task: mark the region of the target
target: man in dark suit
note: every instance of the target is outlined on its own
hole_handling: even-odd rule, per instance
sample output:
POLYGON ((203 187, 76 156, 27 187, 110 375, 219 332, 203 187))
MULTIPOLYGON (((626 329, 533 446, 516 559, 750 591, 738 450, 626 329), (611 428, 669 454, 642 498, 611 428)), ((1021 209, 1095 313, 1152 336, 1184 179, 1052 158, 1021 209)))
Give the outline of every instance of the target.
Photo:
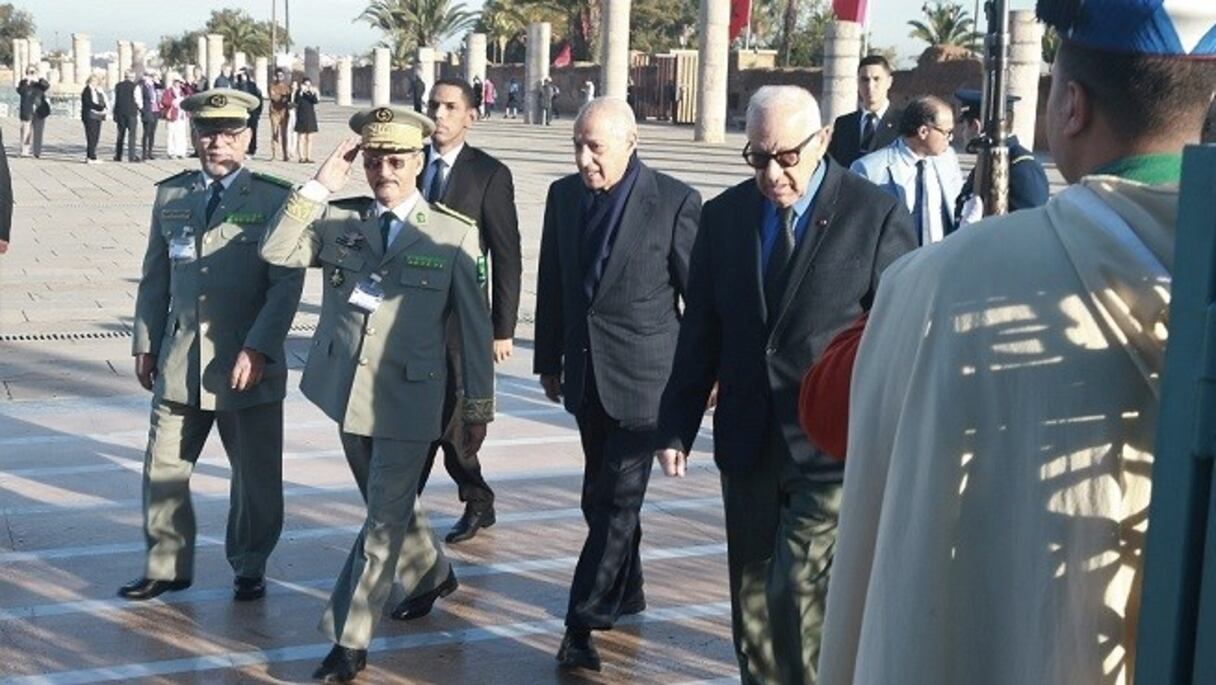
POLYGON ((126 137, 128 160, 133 162, 141 160, 136 154, 136 136, 139 123, 139 117, 142 105, 142 99, 139 94, 133 71, 128 70, 124 74, 124 79, 115 86, 114 93, 115 98, 113 111, 117 132, 117 137, 114 161, 122 161, 123 144, 126 137))
POLYGON ((0 135, 0 255, 5 254, 8 250, 11 231, 13 204, 14 205, 10 170, 2 137, 0 135))
POLYGON ((898 137, 896 127, 901 115, 900 110, 892 107, 888 95, 893 82, 891 66, 883 56, 871 55, 860 60, 858 78, 859 110, 839 117, 834 122, 831 142, 827 152, 831 158, 847 169, 858 158, 870 152, 886 147, 898 137))
POLYGON ((734 640, 743 683, 813 684, 844 466, 811 446, 798 424, 797 405, 800 378, 831 338, 868 308, 883 268, 918 245, 909 213, 890 195, 824 157, 829 131, 820 127, 817 102, 806 90, 792 86, 768 86, 757 91, 748 106, 746 159, 756 177, 727 190, 705 205, 700 232, 692 254, 686 308, 671 378, 663 394, 657 434, 658 456, 667 475, 682 475, 712 386, 719 383, 714 423, 714 458, 722 474, 734 640))
POLYGON ((645 167, 636 156, 637 129, 632 109, 621 99, 600 98, 585 105, 574 126, 575 156, 578 171, 551 184, 547 198, 538 273, 534 368, 549 399, 564 405, 577 419, 586 459, 581 506, 589 531, 575 570, 565 622, 567 630, 557 657, 563 667, 600 668, 600 660, 589 631, 611 629, 620 615, 641 612, 645 607, 639 547, 641 536, 639 514, 652 467, 659 396, 669 376, 680 326, 679 299, 687 296, 688 263, 701 211, 700 195, 684 183, 645 167))
MULTIPOLYGON (((522 267, 520 241, 512 175, 509 169, 498 160, 465 141, 476 116, 471 88, 464 79, 444 79, 436 82, 429 97, 428 114, 437 125, 426 151, 426 165, 416 181, 428 201, 439 202, 476 222, 480 233, 482 252, 488 252, 490 260, 491 312, 494 331, 494 359, 497 364, 511 357, 520 296, 522 267)), ((456 408, 462 395, 459 352, 459 330, 448 326, 448 385, 444 408, 444 435, 431 446, 428 464, 423 476, 424 484, 437 452, 443 449, 445 468, 458 486, 460 500, 466 503, 465 512, 445 538, 450 543, 471 539, 480 528, 494 524, 494 494, 482 475, 478 455, 461 444, 462 428, 456 408)))
POLYGON ((254 96, 258 101, 257 107, 251 111, 248 120, 248 125, 251 130, 251 135, 247 155, 253 157, 257 151, 257 143, 258 127, 264 104, 264 97, 248 68, 240 70, 236 78, 236 89, 241 90, 254 96))

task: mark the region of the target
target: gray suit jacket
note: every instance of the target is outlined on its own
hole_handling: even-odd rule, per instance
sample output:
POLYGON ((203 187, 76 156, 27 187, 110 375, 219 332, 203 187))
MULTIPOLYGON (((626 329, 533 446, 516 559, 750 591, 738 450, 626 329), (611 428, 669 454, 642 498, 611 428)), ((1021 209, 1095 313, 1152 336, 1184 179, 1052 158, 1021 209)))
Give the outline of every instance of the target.
POLYGON ((258 258, 257 247, 267 224, 289 194, 284 182, 241 169, 208 223, 204 219, 208 195, 201 172, 184 172, 159 183, 137 297, 134 320, 133 353, 158 355, 158 372, 154 388, 155 398, 211 410, 233 410, 285 398, 287 366, 283 344, 296 311, 304 280, 304 270, 272 267, 258 258), (242 346, 264 353, 268 360, 261 384, 240 393, 229 389, 231 369, 242 346), (182 263, 169 260, 169 240, 185 235, 188 229, 194 240, 196 259, 182 263))
POLYGON ((327 203, 312 202, 297 191, 293 193, 262 240, 261 255, 270 263, 295 267, 321 267, 324 275, 322 311, 301 384, 302 392, 348 433, 401 440, 431 442, 440 436, 446 377, 444 322, 450 313, 457 319, 461 337, 462 370, 465 392, 461 414, 466 423, 485 423, 493 419, 493 387, 492 332, 488 303, 479 276, 485 269, 476 226, 467 218, 419 198, 402 231, 385 253, 372 198, 358 198, 327 203), (375 313, 367 314, 347 302, 357 283, 377 273, 385 296, 375 313))
POLYGON ((660 394, 670 374, 681 318, 679 301, 686 293, 689 260, 700 217, 701 196, 684 183, 641 165, 635 186, 627 200, 611 251, 593 300, 587 301, 579 255, 580 236, 583 229, 579 206, 585 187, 577 174, 556 181, 549 188, 541 246, 536 307, 534 371, 539 374, 562 374, 566 409, 577 414, 584 400, 589 360, 601 402, 608 414, 628 427, 649 427, 657 421, 660 394))

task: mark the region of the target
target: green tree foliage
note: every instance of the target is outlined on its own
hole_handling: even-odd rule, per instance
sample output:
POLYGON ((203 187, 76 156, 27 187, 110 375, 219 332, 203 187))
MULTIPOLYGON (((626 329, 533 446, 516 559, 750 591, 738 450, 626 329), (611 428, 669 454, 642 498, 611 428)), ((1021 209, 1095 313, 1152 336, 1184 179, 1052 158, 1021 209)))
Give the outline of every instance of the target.
POLYGON ((400 68, 412 63, 417 47, 436 46, 448 38, 461 34, 477 25, 478 14, 467 9, 463 3, 453 4, 451 0, 371 0, 355 21, 362 20, 384 32, 385 36, 381 44, 391 49, 394 65, 400 68))
POLYGON ((167 35, 161 37, 158 47, 158 52, 165 65, 181 66, 194 63, 197 56, 197 38, 206 34, 201 30, 194 30, 176 37, 167 35))
POLYGON ((695 43, 698 8, 697 0, 647 0, 633 3, 630 16, 631 49, 653 53, 660 53, 673 49, 685 47, 695 43))
POLYGON ((0 4, 0 63, 12 65, 13 61, 12 39, 29 37, 35 33, 35 25, 31 12, 15 9, 11 3, 0 4))
MULTIPOLYGON (((185 32, 177 36, 166 35, 161 37, 159 44, 159 54, 166 65, 179 67, 196 61, 197 38, 212 32, 224 36, 224 50, 226 59, 231 59, 233 52, 244 52, 250 60, 257 57, 271 57, 270 41, 271 21, 255 21, 245 10, 228 8, 213 11, 206 24, 201 28, 185 32)), ((280 45, 288 44, 288 36, 283 26, 276 26, 276 38, 280 45)))
POLYGON ((980 37, 976 31, 974 20, 961 4, 937 0, 932 4, 926 3, 921 10, 925 21, 912 20, 907 23, 914 29, 910 32, 910 37, 924 41, 931 46, 945 45, 965 47, 974 50, 980 37))

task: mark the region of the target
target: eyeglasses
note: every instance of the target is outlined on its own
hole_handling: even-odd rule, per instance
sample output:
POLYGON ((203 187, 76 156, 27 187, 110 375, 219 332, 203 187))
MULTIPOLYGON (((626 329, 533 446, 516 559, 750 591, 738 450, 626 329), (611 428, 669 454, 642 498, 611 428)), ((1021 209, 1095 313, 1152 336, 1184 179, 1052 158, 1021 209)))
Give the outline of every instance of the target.
POLYGON ((954 135, 952 130, 943 128, 935 125, 930 124, 926 124, 926 127, 935 130, 945 136, 946 140, 949 142, 953 141, 954 135))
POLYGON ((821 131, 817 131, 809 136, 796 147, 771 153, 752 150, 750 142, 746 144, 742 152, 742 157, 748 165, 756 169, 766 169, 769 165, 774 159, 781 168, 788 168, 798 165, 801 160, 801 152, 821 131))
POLYGON ((364 155, 363 164, 365 170, 375 170, 380 168, 386 162, 393 171, 399 171, 404 168, 408 160, 406 158, 395 156, 368 156, 364 155))
POLYGON ((240 127, 242 128, 219 129, 211 129, 205 130, 195 129, 195 133, 201 141, 206 141, 221 140, 228 143, 234 142, 238 137, 248 129, 248 127, 240 127))

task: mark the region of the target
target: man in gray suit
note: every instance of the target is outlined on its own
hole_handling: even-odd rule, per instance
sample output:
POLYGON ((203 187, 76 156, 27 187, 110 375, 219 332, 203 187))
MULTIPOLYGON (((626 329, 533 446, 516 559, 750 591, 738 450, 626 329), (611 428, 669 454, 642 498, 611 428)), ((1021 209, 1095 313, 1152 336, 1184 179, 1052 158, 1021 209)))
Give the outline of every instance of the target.
POLYGON ((585 105, 575 122, 575 160, 579 172, 552 183, 547 199, 539 265, 534 368, 548 397, 556 403, 565 397, 565 407, 577 417, 586 463, 581 506, 589 529, 574 575, 566 618, 567 631, 557 658, 564 667, 600 668, 600 660, 589 631, 610 629, 620 615, 641 612, 645 606, 639 547, 641 532, 639 516, 653 461, 652 450, 661 393, 671 369, 680 322, 678 303, 686 291, 689 257, 697 230, 701 206, 700 194, 680 181, 650 169, 636 158, 637 129, 632 109, 620 98, 600 98, 585 105))
POLYGON ((414 184, 423 164, 422 141, 435 127, 425 116, 400 108, 382 107, 354 114, 349 126, 362 135, 342 142, 309 182, 293 193, 262 242, 261 254, 269 263, 324 269, 323 307, 301 385, 304 394, 339 424, 342 447, 367 506, 367 517, 335 585, 319 628, 335 644, 313 676, 326 682, 350 682, 364 667, 373 629, 397 577, 408 599, 393 614, 395 618, 417 618, 428 612, 436 599, 452 593, 459 585, 416 497, 431 442, 439 437, 446 384, 445 324, 450 312, 459 324, 464 392, 461 408, 466 444, 476 452, 493 417, 492 326, 484 286, 485 263, 475 222, 443 206, 423 200, 414 184), (326 203, 329 195, 340 191, 360 148, 367 181, 375 196, 326 203))
POLYGON ((302 291, 304 271, 269 266, 258 258, 256 247, 267 223, 288 196, 290 184, 242 168, 248 135, 245 114, 256 102, 245 93, 215 89, 186 99, 181 107, 192 114, 194 142, 203 172, 184 171, 159 183, 135 310, 133 351, 138 382, 154 394, 143 481, 145 532, 148 548, 145 574, 118 590, 121 596, 138 601, 191 586, 193 570, 195 526, 188 481, 213 424, 217 426, 231 464, 231 501, 225 549, 235 574, 235 599, 250 600, 263 597, 265 562, 276 544, 282 527, 282 405, 286 390, 287 363, 283 345, 302 291))

